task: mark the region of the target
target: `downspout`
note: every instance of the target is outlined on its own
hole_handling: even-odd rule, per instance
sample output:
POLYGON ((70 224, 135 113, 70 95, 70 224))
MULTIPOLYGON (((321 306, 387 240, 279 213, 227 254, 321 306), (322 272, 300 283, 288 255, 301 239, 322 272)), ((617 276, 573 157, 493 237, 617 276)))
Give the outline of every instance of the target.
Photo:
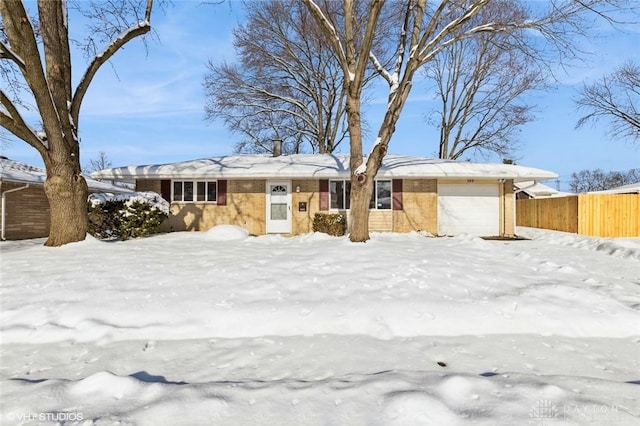
POLYGON ((1 215, 1 240, 4 241, 6 240, 5 236, 6 218, 6 194, 23 190, 29 188, 31 184, 26 184, 25 186, 12 189, 2 192, 1 215))

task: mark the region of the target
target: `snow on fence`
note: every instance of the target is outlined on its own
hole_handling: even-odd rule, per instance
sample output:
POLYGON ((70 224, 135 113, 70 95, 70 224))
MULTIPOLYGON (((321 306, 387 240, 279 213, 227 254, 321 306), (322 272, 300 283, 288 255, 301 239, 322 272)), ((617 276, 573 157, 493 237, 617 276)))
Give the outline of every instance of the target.
POLYGON ((537 199, 516 200, 516 222, 518 226, 523 226, 563 231, 589 236, 604 237, 640 237, 640 194, 581 194, 574 196, 537 199))

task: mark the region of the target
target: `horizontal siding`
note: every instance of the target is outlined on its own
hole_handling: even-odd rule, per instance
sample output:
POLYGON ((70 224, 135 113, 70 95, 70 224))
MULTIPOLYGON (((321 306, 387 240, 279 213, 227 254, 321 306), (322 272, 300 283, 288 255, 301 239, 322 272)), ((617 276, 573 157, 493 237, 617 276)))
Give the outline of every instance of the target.
POLYGON ((369 216, 369 231, 386 232, 391 232, 393 229, 393 210, 371 210, 369 216))

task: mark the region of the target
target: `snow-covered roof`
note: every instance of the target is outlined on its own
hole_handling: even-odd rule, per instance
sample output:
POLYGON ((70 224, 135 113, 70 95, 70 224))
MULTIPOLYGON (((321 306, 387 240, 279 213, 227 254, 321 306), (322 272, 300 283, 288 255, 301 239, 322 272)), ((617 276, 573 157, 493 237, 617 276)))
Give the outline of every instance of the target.
MULTIPOLYGON (((0 157, 0 181, 36 185, 43 185, 46 179, 46 172, 44 169, 26 164, 3 157, 0 157)), ((89 178, 86 178, 87 183, 90 191, 95 192, 131 192, 126 188, 116 186, 89 178)))
POLYGON ((596 191, 589 192, 589 193, 600 194, 640 194, 640 182, 637 183, 629 184, 613 188, 608 190, 596 191))
POLYGON ((555 189, 547 185, 532 180, 530 181, 522 181, 513 184, 519 192, 523 192, 527 194, 533 198, 539 198, 560 197, 574 195, 574 194, 566 192, 562 192, 555 189))
MULTIPOLYGON (((275 157, 266 155, 237 155, 216 157, 165 164, 130 166, 108 169, 92 173, 92 178, 125 180, 146 179, 253 179, 260 178, 271 179, 314 178, 318 179, 349 178, 349 156, 345 154, 296 154, 275 157)), ((516 165, 481 163, 446 160, 400 155, 387 155, 378 173, 377 178, 424 178, 457 179, 512 179, 517 182, 521 181, 542 180, 556 178, 557 174, 544 170, 516 165)))

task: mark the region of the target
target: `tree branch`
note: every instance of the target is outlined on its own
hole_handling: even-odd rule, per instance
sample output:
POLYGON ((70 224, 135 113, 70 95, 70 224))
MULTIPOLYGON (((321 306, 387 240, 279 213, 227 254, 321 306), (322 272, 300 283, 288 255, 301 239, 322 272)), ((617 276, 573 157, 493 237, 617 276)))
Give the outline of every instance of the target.
POLYGON ((587 110, 587 114, 580 118, 576 125, 576 129, 591 121, 595 122, 601 119, 608 119, 610 123, 610 134, 615 137, 628 137, 636 140, 640 139, 640 115, 637 110, 640 103, 640 94, 637 89, 637 84, 640 79, 640 67, 628 62, 609 76, 604 76, 596 83, 583 86, 580 97, 576 102, 580 109, 587 110))
POLYGON ((16 53, 4 42, 0 40, 0 59, 8 59, 12 61, 24 72, 26 65, 24 60, 16 53))
POLYGON ((58 113, 54 105, 51 92, 43 69, 32 23, 25 10, 22 2, 12 2, 0 1, 0 13, 2 17, 5 31, 11 47, 11 52, 22 60, 24 65, 20 67, 23 77, 34 96, 37 107, 43 117, 56 117, 58 113))
POLYGON ((375 37, 375 33, 380 12, 384 4, 384 0, 372 0, 369 6, 369 12, 366 20, 367 24, 358 56, 355 70, 355 79, 352 80, 357 87, 362 87, 365 77, 365 73, 375 37))
MULTIPOLYGON (((302 0, 312 15, 323 29, 324 32, 329 35, 328 39, 333 48, 334 53, 338 56, 338 61, 342 64, 347 64, 346 54, 336 30, 332 23, 316 3, 312 0, 302 0)), ((345 73, 349 73, 349 69, 344 69, 345 73)))
POLYGON ((113 41, 105 50, 94 57, 91 63, 85 72, 78 85, 73 96, 72 104, 70 114, 77 128, 79 124, 79 113, 82 101, 91 82, 99 68, 105 63, 124 45, 135 38, 148 33, 151 29, 150 20, 150 16, 153 0, 147 0, 147 4, 145 14, 145 21, 140 22, 135 26, 129 28, 113 41))
POLYGON ((31 127, 26 124, 19 112, 2 89, 0 89, 0 103, 7 111, 0 111, 0 126, 5 128, 17 137, 37 149, 42 156, 46 156, 48 152, 47 147, 43 140, 39 137, 31 127))

